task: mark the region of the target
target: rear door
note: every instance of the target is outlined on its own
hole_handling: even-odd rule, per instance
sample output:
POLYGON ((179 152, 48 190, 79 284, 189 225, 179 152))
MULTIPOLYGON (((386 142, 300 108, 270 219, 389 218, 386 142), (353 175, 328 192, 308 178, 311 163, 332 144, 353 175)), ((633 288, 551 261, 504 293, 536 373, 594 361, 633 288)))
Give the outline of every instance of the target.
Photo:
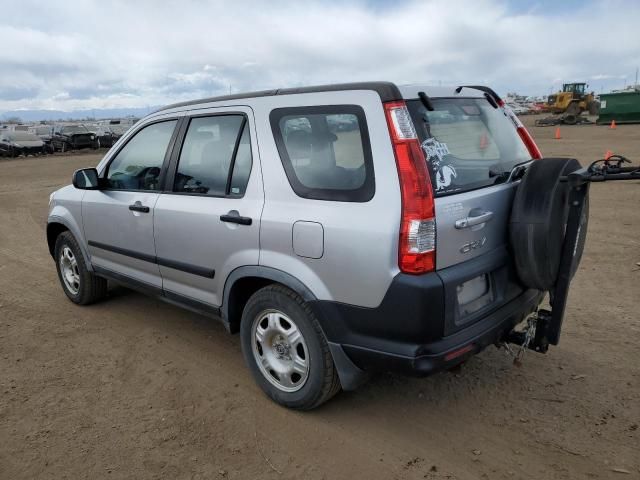
POLYGON ((531 156, 514 127, 502 108, 494 108, 484 97, 474 98, 432 98, 433 111, 427 111, 419 100, 409 101, 408 105, 430 168, 435 195, 437 230, 436 268, 440 270, 473 259, 507 243, 507 228, 515 184, 507 182, 509 174, 515 165, 531 160, 531 156))
POLYGON ((507 302, 523 291, 513 273, 508 247, 508 226, 511 207, 517 184, 509 180, 514 166, 531 161, 531 155, 502 107, 496 108, 484 97, 431 98, 434 110, 428 111, 419 100, 407 102, 430 168, 435 196, 436 228, 436 269, 443 280, 445 291, 445 334, 450 334, 482 317, 486 312, 507 302))
POLYGON ((166 189, 156 202, 154 224, 157 259, 162 277, 165 296, 179 295, 182 302, 189 299, 211 306, 221 306, 225 279, 232 270, 242 265, 257 265, 259 258, 259 229, 264 197, 252 111, 248 106, 202 110, 185 120, 179 140, 174 149, 169 169, 166 189))

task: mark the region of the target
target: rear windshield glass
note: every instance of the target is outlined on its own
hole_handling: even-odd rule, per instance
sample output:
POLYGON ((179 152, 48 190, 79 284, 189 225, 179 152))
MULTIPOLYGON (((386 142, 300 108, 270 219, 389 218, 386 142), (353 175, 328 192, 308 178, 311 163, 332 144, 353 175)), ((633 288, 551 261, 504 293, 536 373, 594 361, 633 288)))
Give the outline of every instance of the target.
POLYGON ((431 100, 435 110, 429 112, 419 100, 410 100, 407 104, 431 170, 432 184, 437 196, 470 190, 504 182, 515 165, 530 160, 531 156, 512 123, 501 108, 494 108, 485 98, 442 98, 431 100))

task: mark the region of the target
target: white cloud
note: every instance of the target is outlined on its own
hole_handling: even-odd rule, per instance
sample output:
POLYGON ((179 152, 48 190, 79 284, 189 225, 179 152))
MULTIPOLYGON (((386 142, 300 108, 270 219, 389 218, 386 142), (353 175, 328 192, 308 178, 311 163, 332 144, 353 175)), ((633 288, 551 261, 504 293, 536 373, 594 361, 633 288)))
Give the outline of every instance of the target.
POLYGON ((68 109, 155 105, 186 99, 238 91, 357 80, 391 80, 400 83, 421 82, 449 84, 467 82, 488 83, 502 91, 513 90, 530 94, 544 94, 562 81, 591 81, 593 88, 618 86, 626 75, 632 76, 640 60, 640 9, 635 2, 588 2, 570 15, 536 7, 519 13, 501 0, 413 1, 385 6, 356 1, 344 4, 335 2, 210 2, 191 0, 178 3, 143 1, 32 2, 24 0, 5 5, 0 23, 0 110, 23 108, 49 108, 68 109))

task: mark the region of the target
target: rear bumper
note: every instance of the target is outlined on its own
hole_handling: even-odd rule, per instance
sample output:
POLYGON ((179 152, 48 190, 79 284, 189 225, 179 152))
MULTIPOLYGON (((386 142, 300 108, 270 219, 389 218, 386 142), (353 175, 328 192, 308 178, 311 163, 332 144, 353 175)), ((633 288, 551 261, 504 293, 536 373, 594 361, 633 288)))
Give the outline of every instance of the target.
POLYGON ((461 363, 471 356, 478 353, 488 346, 499 341, 529 314, 535 311, 543 298, 544 293, 536 290, 528 290, 518 297, 476 323, 457 333, 426 344, 414 345, 414 349, 425 353, 414 355, 404 355, 390 351, 383 351, 372 349, 362 345, 340 345, 345 353, 361 370, 392 371, 413 376, 423 376, 451 368, 461 363))
POLYGON ((374 309, 327 301, 309 302, 316 313, 334 353, 339 350, 352 362, 354 368, 364 371, 393 371, 409 375, 422 376, 455 366, 487 346, 500 340, 517 324, 536 309, 544 297, 544 293, 534 289, 524 289, 518 280, 507 249, 501 248, 475 259, 440 271, 418 276, 399 274, 394 278, 381 304, 374 309), (488 276, 493 298, 491 302, 474 313, 466 316, 461 316, 456 293, 457 285, 483 274, 488 276))

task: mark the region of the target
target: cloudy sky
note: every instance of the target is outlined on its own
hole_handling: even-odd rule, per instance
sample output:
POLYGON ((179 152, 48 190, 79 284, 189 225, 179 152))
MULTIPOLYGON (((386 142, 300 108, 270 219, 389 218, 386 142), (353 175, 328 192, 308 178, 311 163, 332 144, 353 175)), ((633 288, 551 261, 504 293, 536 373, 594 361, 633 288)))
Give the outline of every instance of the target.
POLYGON ((3 3, 0 18, 0 111, 19 109, 73 109, 153 106, 190 98, 259 89, 362 80, 390 80, 400 83, 460 84, 468 82, 490 84, 503 93, 546 94, 563 81, 586 81, 598 92, 632 83, 640 60, 640 1, 475 0, 391 1, 376 0, 328 1, 207 1, 203 0, 153 1, 17 0, 3 3))

